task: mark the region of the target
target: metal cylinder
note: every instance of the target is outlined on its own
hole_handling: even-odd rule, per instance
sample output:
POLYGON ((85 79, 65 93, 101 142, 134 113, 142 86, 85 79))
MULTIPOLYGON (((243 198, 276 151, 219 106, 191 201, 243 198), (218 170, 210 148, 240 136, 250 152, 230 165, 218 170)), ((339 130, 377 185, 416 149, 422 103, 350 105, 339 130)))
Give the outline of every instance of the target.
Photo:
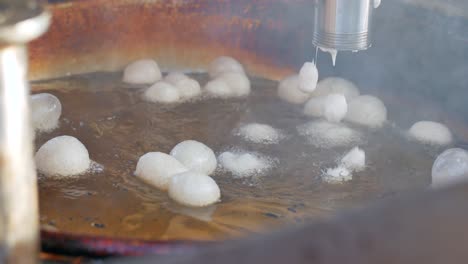
POLYGON ((39 244, 38 245, 39 227, 36 172, 33 160, 33 132, 30 120, 29 97, 29 87, 27 79, 27 51, 26 44, 45 32, 48 27, 50 20, 50 14, 29 0, 25 5, 20 5, 21 1, 17 1, 10 6, 11 1, 0 2, 0 263, 37 263, 39 244))
POLYGON ((341 51, 350 51, 365 50, 371 46, 371 29, 374 0, 316 0, 315 11, 315 18, 313 38, 313 44, 318 47, 341 51))

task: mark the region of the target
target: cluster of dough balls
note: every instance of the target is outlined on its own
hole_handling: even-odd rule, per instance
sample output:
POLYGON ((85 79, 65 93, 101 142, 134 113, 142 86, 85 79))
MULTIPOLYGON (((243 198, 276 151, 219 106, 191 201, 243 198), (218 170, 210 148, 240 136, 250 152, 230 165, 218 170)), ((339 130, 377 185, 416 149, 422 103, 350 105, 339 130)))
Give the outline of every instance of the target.
POLYGON ((295 104, 305 104, 303 111, 305 115, 324 119, 330 122, 339 122, 344 120, 361 125, 373 128, 378 128, 382 126, 387 119, 387 109, 381 100, 376 97, 368 95, 361 95, 357 86, 350 81, 337 77, 329 77, 322 80, 317 83, 318 73, 314 63, 305 63, 298 75, 293 75, 284 79, 279 83, 278 90, 278 96, 285 101, 295 104))
POLYGON ((59 121, 61 114, 62 110, 62 106, 59 99, 55 96, 51 94, 47 93, 42 93, 36 94, 30 96, 32 120, 33 127, 35 131, 44 132, 49 132, 53 130, 58 127, 59 121))
POLYGON ((193 98, 201 94, 201 88, 198 82, 194 79, 189 77, 183 73, 177 72, 171 72, 162 80, 157 82, 145 90, 143 94, 143 99, 150 102, 159 103, 175 103, 193 98))
POLYGON ((47 176, 58 177, 66 177, 78 175, 85 173, 90 169, 91 163, 88 151, 84 145, 79 140, 74 137, 65 135, 53 138, 41 146, 35 155, 36 166, 39 172, 47 176))
POLYGON ((238 61, 233 58, 225 56, 221 56, 211 62, 208 68, 208 72, 211 78, 211 80, 205 85, 204 89, 209 96, 221 98, 243 97, 251 93, 251 85, 242 65, 238 61))
POLYGON ((364 170, 366 165, 366 159, 365 152, 361 149, 359 147, 355 147, 342 157, 339 163, 336 167, 327 169, 322 176, 322 178, 325 182, 334 184, 335 183, 340 183, 352 180, 352 173, 355 172, 364 170))
POLYGON ((135 175, 150 184, 162 190, 167 191, 170 197, 180 204, 192 207, 203 207, 217 202, 220 198, 220 189, 214 180, 209 175, 213 173, 217 165, 216 157, 213 151, 208 147, 202 143, 192 140, 187 140, 176 145, 172 150, 169 155, 161 152, 151 152, 144 155, 139 159, 135 171, 135 175))
POLYGON ((144 100, 156 103, 174 103, 187 100, 197 96, 201 94, 201 87, 197 81, 180 72, 172 72, 168 74, 163 78, 159 67, 156 61, 148 59, 136 61, 130 64, 124 69, 123 80, 124 82, 132 84, 151 84, 151 86, 145 90, 142 96, 144 100))

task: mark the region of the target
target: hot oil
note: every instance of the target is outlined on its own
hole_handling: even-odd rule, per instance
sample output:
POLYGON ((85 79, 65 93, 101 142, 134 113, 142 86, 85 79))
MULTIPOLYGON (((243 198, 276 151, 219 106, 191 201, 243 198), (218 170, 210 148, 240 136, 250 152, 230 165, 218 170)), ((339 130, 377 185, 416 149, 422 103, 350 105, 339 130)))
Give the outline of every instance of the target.
MULTIPOLYGON (((164 105, 145 102, 140 99, 141 89, 135 89, 120 82, 121 74, 98 73, 38 83, 33 86, 36 91, 49 92, 57 96, 62 102, 63 110, 59 128, 53 132, 36 135, 36 148, 55 136, 64 135, 75 136, 86 145, 93 160, 104 166, 104 172, 91 173, 70 179, 57 180, 41 176, 39 180, 41 225, 66 232, 146 239, 221 239, 278 229, 285 226, 300 224, 329 215, 338 209, 359 206, 399 192, 428 187, 430 180, 431 166, 437 151, 408 141, 398 129, 387 126, 377 131, 354 127, 366 136, 359 146, 366 151, 368 168, 363 172, 355 173, 352 181, 337 185, 332 185, 322 182, 320 176, 323 170, 335 165, 338 158, 354 146, 331 148, 320 148, 307 144, 307 140, 297 133, 296 127, 311 120, 302 115, 302 108, 280 101, 276 95, 277 82, 252 77, 252 94, 246 98, 224 100, 204 98, 176 105, 164 105), (169 152, 174 145, 186 139, 195 139, 208 145, 218 154, 225 150, 240 149, 261 153, 275 159, 275 167, 262 175, 250 178, 239 179, 218 169, 213 177, 219 185, 222 193, 222 201, 207 208, 188 208, 177 205, 168 198, 167 194, 144 183, 133 175, 138 158, 145 153, 153 151, 169 152), (251 122, 264 123, 282 130, 288 136, 277 145, 266 145, 250 143, 233 134, 234 129, 251 122)), ((193 76, 203 85, 207 80, 207 76, 202 74, 193 76)))

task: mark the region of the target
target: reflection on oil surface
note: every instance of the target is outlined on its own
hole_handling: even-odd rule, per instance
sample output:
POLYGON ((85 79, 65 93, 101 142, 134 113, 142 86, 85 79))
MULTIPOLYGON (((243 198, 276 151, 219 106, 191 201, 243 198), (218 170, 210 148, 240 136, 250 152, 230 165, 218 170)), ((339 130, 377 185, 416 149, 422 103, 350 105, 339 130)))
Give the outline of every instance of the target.
MULTIPOLYGON (((34 84, 34 89, 52 93, 62 101, 63 113, 59 128, 51 133, 39 134, 36 138, 36 148, 55 136, 64 135, 75 136, 87 146, 92 159, 105 167, 103 172, 62 180, 39 177, 41 224, 67 232, 147 239, 201 239, 206 240, 227 238, 274 229, 286 225, 292 225, 327 215, 339 208, 347 208, 375 200, 387 195, 415 188, 426 188, 430 182, 430 172, 433 160, 439 151, 408 141, 398 130, 389 125, 377 131, 354 127, 366 136, 360 147, 367 152, 367 169, 354 175, 353 180, 345 184, 331 185, 322 182, 320 176, 322 170, 334 165, 339 157, 354 146, 339 147, 328 149, 315 147, 297 133, 296 127, 308 121, 302 114, 301 107, 293 106, 279 100, 276 95, 277 82, 261 79, 252 79, 252 93, 248 98, 224 100, 218 99, 202 99, 173 106, 166 106, 144 102, 140 98, 141 89, 129 89, 120 82, 120 74, 100 73, 34 84), (208 145, 217 153, 234 148, 258 152, 277 159, 276 167, 261 176, 245 179, 236 179, 230 174, 218 171, 213 176, 222 190, 222 201, 216 205, 199 209, 182 207, 171 201, 166 194, 141 182, 133 174, 138 158, 146 152, 154 151, 169 152, 174 145, 186 139, 195 139, 208 145), (249 143, 231 132, 240 126, 252 122, 269 124, 284 131, 287 137, 277 144, 266 145, 249 143)), ((207 75, 195 75, 202 85, 207 81, 207 75)))

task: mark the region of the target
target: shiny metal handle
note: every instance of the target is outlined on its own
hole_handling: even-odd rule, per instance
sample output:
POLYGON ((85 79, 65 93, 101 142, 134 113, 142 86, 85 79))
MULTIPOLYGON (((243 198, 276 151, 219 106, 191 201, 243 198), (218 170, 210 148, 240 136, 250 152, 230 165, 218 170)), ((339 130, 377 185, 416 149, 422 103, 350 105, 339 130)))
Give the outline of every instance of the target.
POLYGON ((0 244, 0 263, 36 263, 38 259, 38 242, 39 228, 37 192, 37 180, 32 151, 33 143, 33 131, 30 120, 29 97, 29 87, 27 79, 27 43, 45 32, 50 22, 50 14, 29 0, 25 5, 19 5, 24 2, 0 1, 0 244))
POLYGON ((319 47, 341 51, 348 51, 365 50, 371 46, 371 30, 374 0, 316 0, 315 11, 315 18, 313 40, 313 44, 319 47))

